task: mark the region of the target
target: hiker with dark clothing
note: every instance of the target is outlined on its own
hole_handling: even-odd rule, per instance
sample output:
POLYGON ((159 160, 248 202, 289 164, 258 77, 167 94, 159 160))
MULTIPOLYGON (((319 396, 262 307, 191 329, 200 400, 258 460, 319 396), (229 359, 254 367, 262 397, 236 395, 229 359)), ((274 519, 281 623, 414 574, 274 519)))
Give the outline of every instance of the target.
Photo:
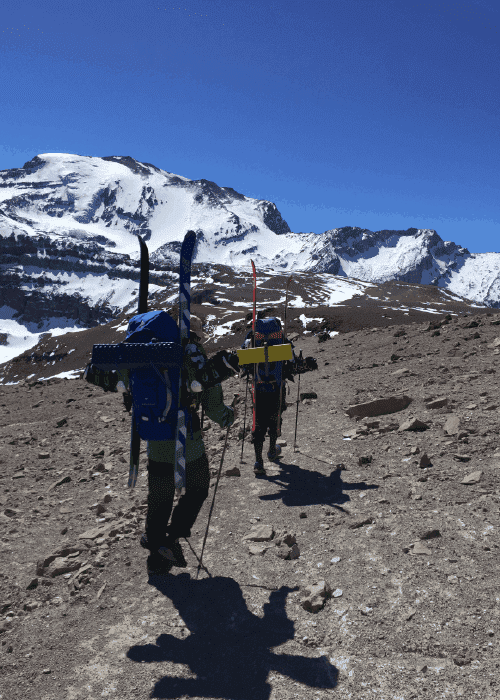
MULTIPOLYGON (((203 504, 208 495, 210 478, 209 465, 205 450, 197 408, 201 405, 209 419, 225 428, 235 421, 235 409, 224 405, 222 387, 218 384, 200 392, 190 394, 192 401, 187 424, 186 447, 186 488, 172 512, 175 490, 174 479, 175 440, 154 441, 150 440, 147 444, 148 464, 148 496, 145 534, 141 538, 141 545, 150 551, 148 559, 148 573, 160 573, 171 566, 187 566, 178 538, 191 537, 191 531, 203 504)), ((191 325, 190 342, 195 344, 198 351, 207 357, 200 341, 204 336, 199 319, 191 315, 191 325)), ((129 388, 128 370, 118 371, 125 390, 129 388)))
MULTIPOLYGON (((280 404, 280 383, 281 385, 281 414, 287 409, 286 398, 286 378, 293 381, 295 355, 293 361, 283 361, 282 368, 281 382, 267 381, 261 369, 265 365, 261 362, 258 371, 258 380, 256 384, 255 423, 252 433, 252 440, 255 452, 255 459, 254 472, 257 476, 266 474, 263 461, 263 447, 267 432, 270 440, 267 456, 271 462, 275 462, 281 451, 281 447, 276 444, 281 427, 280 404)), ((253 347, 253 332, 249 330, 241 349, 253 347)), ((242 376, 248 375, 253 378, 254 364, 248 364, 242 376)), ((293 352, 293 343, 284 338, 282 344, 290 343, 293 352)), ((275 319, 280 329, 281 325, 279 319, 275 319)))

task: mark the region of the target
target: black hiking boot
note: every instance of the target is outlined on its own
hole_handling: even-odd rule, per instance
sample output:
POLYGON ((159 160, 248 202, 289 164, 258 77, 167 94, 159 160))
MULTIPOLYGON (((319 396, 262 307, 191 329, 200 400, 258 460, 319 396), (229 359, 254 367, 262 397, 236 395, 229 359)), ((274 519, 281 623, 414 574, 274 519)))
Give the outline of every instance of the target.
POLYGON ((167 538, 166 544, 158 549, 159 554, 173 566, 183 568, 187 568, 187 563, 184 557, 182 549, 178 539, 174 540, 167 538))
POLYGON ((267 454, 269 461, 274 462, 275 462, 280 455, 281 453, 281 448, 279 445, 275 445, 274 450, 270 450, 267 454))
POLYGON ((254 465, 254 474, 256 477, 259 476, 265 476, 266 472, 263 465, 263 462, 256 461, 254 465))
POLYGON ((147 571, 149 575, 165 575, 169 574, 173 566, 172 562, 168 561, 158 553, 152 553, 148 556, 147 563, 147 571))

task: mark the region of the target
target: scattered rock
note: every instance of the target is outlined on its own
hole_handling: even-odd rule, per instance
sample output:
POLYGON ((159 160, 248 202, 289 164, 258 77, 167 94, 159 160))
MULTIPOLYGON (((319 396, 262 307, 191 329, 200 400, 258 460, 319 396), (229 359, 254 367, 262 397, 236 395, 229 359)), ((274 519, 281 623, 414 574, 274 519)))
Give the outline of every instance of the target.
POLYGON ((437 399, 426 404, 426 409, 437 409, 448 405, 448 398, 440 398, 442 399, 437 399))
POLYGON ((431 466, 431 461, 426 452, 420 457, 419 465, 421 469, 431 466))
POLYGON ((421 542, 416 542, 413 546, 410 553, 413 555, 431 555, 432 551, 428 548, 421 542))
POLYGON ((293 560, 298 559, 300 555, 300 551, 298 545, 295 543, 289 547, 285 544, 282 544, 276 548, 276 555, 281 558, 287 560, 293 560))
POLYGON ((330 585, 326 581, 322 580, 308 585, 304 590, 305 596, 301 601, 301 605, 303 609, 309 612, 316 613, 323 608, 327 599, 331 596, 332 592, 330 585))
POLYGON ((270 545, 267 545, 251 543, 248 547, 250 554, 255 555, 262 555, 269 549, 270 545))
POLYGON ((479 482, 481 478, 482 474, 482 471, 476 471, 469 474, 462 479, 461 483, 464 484, 474 484, 479 482))
POLYGON ((296 543, 296 537, 292 534, 285 531, 277 531, 275 537, 274 541, 277 547, 281 545, 281 544, 285 544, 289 547, 296 543))
POLYGON ((225 471, 225 476, 229 477, 234 476, 241 476, 241 474, 240 469, 236 466, 232 467, 234 468, 230 468, 225 471))
POLYGON ((415 418, 406 421, 401 424, 397 432, 410 431, 423 431, 429 429, 429 426, 425 423, 415 418))
POLYGON ((401 368, 391 373, 391 375, 397 378, 403 375, 406 375, 410 373, 410 370, 407 368, 401 368))
POLYGON ((71 477, 68 475, 53 483, 47 490, 50 491, 55 488, 65 483, 67 483, 71 482, 71 477))
POLYGON ((77 570, 81 566, 81 562, 67 559, 62 557, 57 557, 46 567, 41 568, 37 567, 37 574, 43 576, 53 578, 57 576, 77 570))
POLYGON ((38 561, 37 564, 37 570, 36 572, 38 576, 43 576, 45 570, 49 567, 51 563, 57 559, 63 559, 71 554, 78 554, 86 548, 82 546, 63 546, 52 554, 45 558, 38 561))
POLYGON ((94 540, 105 535, 110 528, 110 524, 105 526, 96 527, 86 531, 79 535, 79 539, 86 540, 84 539, 94 540))
POLYGON ((425 531, 420 535, 420 540, 426 540, 441 537, 441 532, 437 529, 433 529, 425 531))
POLYGON ((251 541, 257 542, 264 541, 268 541, 272 539, 274 534, 273 526, 262 524, 257 524, 252 527, 250 532, 242 538, 242 542, 251 541))
POLYGON ((368 517, 363 519, 359 519, 350 524, 349 527, 351 529, 356 529, 368 524, 374 523, 374 519, 372 517, 368 517))
POLYGON ((362 418, 394 413, 405 409, 413 400, 408 396, 404 395, 402 396, 393 396, 355 405, 348 408, 346 412, 350 417, 358 416, 362 418))
POLYGON ((460 426, 460 421, 458 416, 452 414, 447 420, 444 426, 444 431, 449 435, 454 435, 458 434, 460 426))

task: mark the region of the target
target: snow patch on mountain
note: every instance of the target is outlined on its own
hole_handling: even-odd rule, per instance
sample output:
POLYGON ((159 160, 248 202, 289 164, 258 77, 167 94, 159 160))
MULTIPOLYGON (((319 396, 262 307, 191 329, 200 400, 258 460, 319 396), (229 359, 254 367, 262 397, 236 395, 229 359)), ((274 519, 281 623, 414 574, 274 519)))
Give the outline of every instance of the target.
MULTIPOLYGON (((126 156, 89 157, 70 154, 45 153, 34 157, 21 168, 0 171, 0 230, 2 254, 0 265, 0 344, 5 358, 38 341, 43 332, 68 333, 106 323, 124 310, 132 309, 137 301, 139 269, 138 234, 147 242, 151 260, 150 292, 167 290, 168 303, 176 302, 179 253, 184 233, 190 229, 197 231, 194 274, 212 286, 211 266, 222 265, 249 271, 252 258, 260 271, 292 272, 313 271, 329 282, 318 280, 318 289, 308 291, 309 304, 337 305, 345 292, 338 278, 349 279, 349 295, 354 294, 352 284, 377 283, 394 280, 437 286, 476 302, 496 307, 500 306, 500 253, 473 254, 453 242, 444 242, 434 230, 412 228, 405 231, 371 231, 357 227, 336 228, 320 233, 293 233, 273 202, 249 198, 230 187, 222 187, 207 179, 192 180, 126 156)), ((292 307, 300 308, 305 302, 299 295, 289 301, 292 307)))

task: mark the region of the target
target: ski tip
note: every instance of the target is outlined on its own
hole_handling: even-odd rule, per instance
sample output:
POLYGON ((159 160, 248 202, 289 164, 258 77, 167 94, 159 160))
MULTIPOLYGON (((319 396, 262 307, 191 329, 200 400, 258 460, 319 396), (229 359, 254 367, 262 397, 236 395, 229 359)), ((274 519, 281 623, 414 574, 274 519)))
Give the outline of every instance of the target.
POLYGON ((181 258, 185 257, 186 258, 191 258, 193 253, 194 248, 196 241, 196 234, 194 230, 189 230, 186 234, 183 241, 181 248, 181 258))

